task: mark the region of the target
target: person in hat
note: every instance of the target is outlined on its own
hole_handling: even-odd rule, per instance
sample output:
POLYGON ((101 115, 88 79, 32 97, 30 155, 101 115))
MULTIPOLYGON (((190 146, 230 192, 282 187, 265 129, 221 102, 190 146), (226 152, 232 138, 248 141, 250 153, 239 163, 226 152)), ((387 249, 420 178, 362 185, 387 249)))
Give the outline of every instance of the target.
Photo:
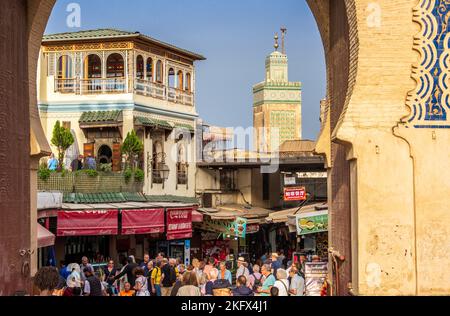
POLYGON ((277 271, 277 270, 281 268, 281 264, 278 259, 278 257, 279 257, 277 253, 272 253, 271 258, 271 271, 273 275, 276 275, 277 271))
POLYGON ((250 274, 248 268, 247 269, 247 264, 244 257, 239 257, 237 261, 237 264, 238 268, 236 274, 236 279, 237 281, 240 276, 245 276, 246 279, 248 279, 250 274))

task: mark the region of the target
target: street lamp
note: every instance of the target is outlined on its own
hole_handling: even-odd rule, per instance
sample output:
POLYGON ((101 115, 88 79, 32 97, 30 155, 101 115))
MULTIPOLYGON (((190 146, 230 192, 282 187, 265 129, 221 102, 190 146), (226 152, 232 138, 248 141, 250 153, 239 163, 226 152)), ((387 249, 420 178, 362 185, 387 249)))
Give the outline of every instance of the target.
POLYGON ((165 164, 163 164, 161 170, 160 168, 161 178, 164 180, 162 181, 166 181, 168 179, 170 170, 168 166, 165 164))
MULTIPOLYGON (((159 171, 160 177, 162 181, 163 188, 164 190, 164 185, 169 176, 170 170, 168 166, 165 163, 166 154, 163 152, 158 152, 160 153, 155 153, 151 159, 150 158, 149 154, 147 158, 148 160, 148 167, 151 165, 153 169, 153 166, 157 165, 157 167, 156 171, 159 171)), ((151 183, 153 188, 153 179, 152 179, 151 183)), ((152 177, 153 178, 154 174, 153 172, 152 177)))

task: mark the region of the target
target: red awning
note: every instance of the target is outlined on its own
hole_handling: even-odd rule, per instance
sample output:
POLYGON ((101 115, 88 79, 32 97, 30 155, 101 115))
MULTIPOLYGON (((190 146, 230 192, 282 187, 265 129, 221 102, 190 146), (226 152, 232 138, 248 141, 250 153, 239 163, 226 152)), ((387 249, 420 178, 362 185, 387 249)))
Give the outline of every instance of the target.
POLYGON ((135 210, 122 210, 122 226, 121 235, 147 234, 160 233, 164 233, 165 229, 164 216, 164 209, 139 209, 135 210))
POLYGON ((55 242, 55 235, 49 231, 44 227, 40 224, 37 224, 37 238, 38 248, 42 248, 46 247, 53 246, 55 242))
POLYGON ((203 222, 203 214, 195 210, 193 210, 192 213, 192 222, 197 223, 203 222))
POLYGON ((86 210, 84 211, 59 211, 57 219, 57 236, 85 236, 108 235, 118 235, 118 210, 86 210))
POLYGON ((167 215, 166 213, 167 221, 167 240, 171 240, 186 239, 192 238, 192 216, 193 208, 177 208, 175 209, 167 209, 167 215))

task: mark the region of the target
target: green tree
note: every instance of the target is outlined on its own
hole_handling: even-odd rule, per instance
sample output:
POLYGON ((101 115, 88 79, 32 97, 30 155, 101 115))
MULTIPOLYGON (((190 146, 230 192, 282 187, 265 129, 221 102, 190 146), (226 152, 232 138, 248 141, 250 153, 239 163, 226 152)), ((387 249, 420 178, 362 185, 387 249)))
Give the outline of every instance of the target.
POLYGON ((59 165, 58 170, 62 170, 65 153, 65 152, 74 142, 74 138, 72 134, 69 129, 67 129, 62 126, 61 127, 60 121, 57 121, 54 127, 51 142, 53 145, 57 147, 58 151, 58 159, 59 165))
POLYGON ((144 146, 142 142, 138 137, 135 131, 133 129, 132 131, 128 133, 121 147, 121 152, 126 155, 127 162, 130 167, 134 169, 135 165, 135 159, 143 152, 144 146))

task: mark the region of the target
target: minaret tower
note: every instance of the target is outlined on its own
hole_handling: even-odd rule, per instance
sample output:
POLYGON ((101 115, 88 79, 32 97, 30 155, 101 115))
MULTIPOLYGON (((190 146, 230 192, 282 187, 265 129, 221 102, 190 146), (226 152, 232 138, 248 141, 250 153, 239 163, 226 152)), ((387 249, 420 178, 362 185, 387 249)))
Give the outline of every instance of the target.
POLYGON ((253 97, 254 126, 255 130, 254 139, 254 149, 262 152, 275 152, 284 141, 289 140, 301 139, 302 135, 301 130, 302 126, 301 109, 301 82, 289 82, 288 77, 288 59, 286 54, 285 39, 287 29, 283 27, 281 30, 281 52, 279 52, 278 33, 275 36, 274 52, 267 56, 265 64, 266 70, 266 76, 264 81, 258 84, 253 87, 253 97))

